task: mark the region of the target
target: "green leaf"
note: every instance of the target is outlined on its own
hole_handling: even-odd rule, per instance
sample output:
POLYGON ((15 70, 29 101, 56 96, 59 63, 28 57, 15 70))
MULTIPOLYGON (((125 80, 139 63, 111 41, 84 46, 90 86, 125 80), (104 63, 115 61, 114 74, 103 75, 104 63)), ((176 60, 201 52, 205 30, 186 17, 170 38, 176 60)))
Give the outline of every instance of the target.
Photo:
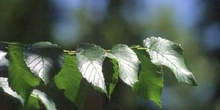
POLYGON ((82 82, 83 84, 82 76, 78 69, 77 70, 77 66, 76 57, 74 56, 70 56, 69 54, 65 54, 65 59, 63 67, 63 69, 54 77, 55 81, 56 84, 59 89, 64 89, 65 93, 65 97, 70 100, 80 109, 82 109, 85 101, 85 91, 83 91, 83 87, 86 85, 81 85, 82 82))
POLYGON ((27 103, 24 107, 24 110, 40 110, 39 101, 38 99, 30 95, 27 101, 27 103))
POLYGON ((32 74, 30 70, 26 65, 23 58, 22 47, 23 46, 13 45, 9 45, 8 49, 9 63, 9 75, 8 79, 9 83, 9 86, 20 95, 21 95, 25 102, 25 100, 26 100, 33 89, 35 87, 39 84, 40 80, 32 74))
POLYGON ((38 99, 43 103, 47 110, 57 110, 55 104, 52 99, 51 99, 47 96, 48 95, 43 92, 36 89, 35 89, 33 90, 31 95, 38 99))
POLYGON ((48 83, 53 76, 59 72, 62 67, 64 58, 63 51, 61 48, 54 44, 52 44, 49 42, 39 42, 32 45, 26 45, 24 49, 23 48, 23 53, 25 57, 25 61, 27 65, 34 74, 43 80, 45 84, 49 84, 48 83))
POLYGON ((106 57, 103 65, 103 70, 106 84, 107 88, 107 96, 110 100, 111 98, 111 96, 114 89, 118 81, 119 76, 119 72, 117 60, 115 59, 116 58, 111 56, 115 56, 113 54, 109 53, 107 53, 107 57, 108 55, 107 59, 106 57), (112 67, 114 68, 111 68, 112 67))
POLYGON ((143 41, 144 47, 148 48, 147 51, 149 53, 151 60, 151 62, 155 64, 156 65, 162 65, 166 66, 172 70, 178 80, 178 81, 183 82, 194 85, 196 86, 197 84, 194 76, 187 68, 184 62, 184 60, 182 56, 182 51, 183 51, 180 45, 181 44, 177 44, 165 39, 158 37, 149 37, 151 38, 147 38, 143 41))
POLYGON ((0 88, 6 93, 14 97, 15 98, 19 99, 23 105, 24 103, 24 102, 23 98, 14 91, 10 88, 12 87, 9 87, 8 80, 8 78, 6 78, 0 77, 0 88))
POLYGON ((134 49, 138 57, 141 61, 141 67, 139 76, 138 80, 140 80, 136 83, 135 84, 133 88, 134 93, 135 93, 142 98, 153 101, 154 102, 160 107, 162 107, 161 100, 160 100, 163 87, 163 75, 160 67, 156 66, 153 64, 151 62, 149 57, 145 51, 141 50, 134 49))
POLYGON ((92 83, 93 86, 97 87, 103 91, 101 92, 105 92, 106 94, 106 88, 104 79, 102 69, 102 65, 106 55, 105 51, 99 46, 92 44, 82 44, 77 47, 77 51, 76 56, 78 64, 78 68, 82 75, 88 82, 92 83))
POLYGON ((112 49, 112 53, 115 57, 118 63, 119 71, 119 75, 122 80, 127 84, 131 86, 133 86, 138 80, 138 74, 140 62, 135 52, 126 45, 122 44, 119 44, 115 45, 112 49))

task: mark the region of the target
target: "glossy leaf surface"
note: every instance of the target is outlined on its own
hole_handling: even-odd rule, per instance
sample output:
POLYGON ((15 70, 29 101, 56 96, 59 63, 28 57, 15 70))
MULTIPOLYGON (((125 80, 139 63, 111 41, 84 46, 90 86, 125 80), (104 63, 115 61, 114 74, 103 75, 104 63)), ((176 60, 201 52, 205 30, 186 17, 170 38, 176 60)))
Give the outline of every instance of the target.
POLYGON ((92 44, 82 44, 77 47, 77 51, 76 56, 78 64, 78 68, 82 75, 88 82, 92 83, 92 85, 99 88, 104 92, 106 93, 106 88, 104 79, 102 69, 103 62, 105 58, 106 55, 104 49, 96 45, 92 44))
POLYGON ((27 65, 34 74, 43 80, 45 84, 47 84, 53 76, 59 72, 62 67, 64 59, 63 50, 61 49, 56 45, 49 42, 39 42, 32 45, 26 45, 24 49, 23 48, 23 53, 25 57, 26 58, 24 58, 27 65))
POLYGON ((127 84, 131 86, 133 86, 138 80, 138 74, 140 63, 140 62, 135 52, 126 45, 122 44, 119 44, 115 45, 112 49, 112 53, 115 57, 115 59, 116 59, 118 63, 119 73, 120 78, 127 84))
POLYGON ((178 80, 178 81, 183 82, 194 85, 197 85, 194 75, 188 70, 184 62, 184 60, 182 56, 182 51, 183 51, 180 45, 172 42, 168 40, 158 37, 149 37, 151 38, 147 38, 143 41, 144 47, 146 47, 151 59, 151 62, 157 65, 162 65, 166 66, 172 70, 178 80))

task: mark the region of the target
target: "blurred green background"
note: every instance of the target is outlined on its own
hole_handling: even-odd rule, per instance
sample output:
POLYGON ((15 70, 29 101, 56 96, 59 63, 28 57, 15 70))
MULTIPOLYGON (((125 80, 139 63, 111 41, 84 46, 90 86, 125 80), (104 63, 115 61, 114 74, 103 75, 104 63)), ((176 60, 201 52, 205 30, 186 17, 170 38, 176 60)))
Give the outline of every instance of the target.
MULTIPOLYGON (((24 43, 32 43, 40 41, 49 41, 57 44, 61 46, 65 49, 74 49, 79 43, 94 43, 106 49, 110 49, 114 45, 118 43, 123 43, 128 45, 141 44, 143 39, 150 36, 160 36, 181 44, 184 50, 184 56, 187 66, 194 74, 198 83, 197 87, 189 86, 178 82, 170 71, 166 68, 164 69, 165 73, 164 78, 164 89, 162 95, 163 110, 220 110, 220 50, 220 0, 161 0, 0 0, 0 41, 18 41, 24 43)), ((117 87, 116 92, 113 96, 112 101, 106 100, 106 96, 91 89, 88 94, 85 109, 96 110, 101 109, 112 110, 148 110, 159 109, 156 105, 151 102, 140 99, 131 92, 130 88, 125 85, 117 87)), ((0 99, 1 100, 0 109, 3 110, 10 109, 10 107, 15 105, 6 97, 0 99)))

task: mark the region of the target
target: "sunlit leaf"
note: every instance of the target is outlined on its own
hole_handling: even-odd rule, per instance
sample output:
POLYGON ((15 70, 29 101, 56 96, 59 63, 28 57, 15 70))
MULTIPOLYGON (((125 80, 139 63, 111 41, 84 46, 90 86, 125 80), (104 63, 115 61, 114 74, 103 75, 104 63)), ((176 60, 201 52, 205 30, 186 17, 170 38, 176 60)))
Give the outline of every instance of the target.
POLYGON ((0 49, 0 67, 4 66, 8 66, 8 60, 6 58, 7 52, 1 51, 0 49))
POLYGON ((7 77, 8 75, 8 68, 9 62, 7 58, 6 59, 7 51, 6 46, 8 46, 0 43, 0 76, 3 77, 7 77))
POLYGON ((24 103, 24 102, 23 98, 14 91, 10 88, 12 87, 9 87, 8 80, 8 78, 6 78, 0 77, 0 88, 6 93, 14 97, 15 98, 19 99, 23 105, 24 103))
POLYGON ((35 87, 39 84, 40 81, 39 78, 35 77, 30 70, 26 65, 23 58, 22 48, 24 47, 17 45, 9 45, 8 49, 9 63, 9 77, 8 75, 9 86, 20 95, 21 95, 24 100, 26 100, 33 89, 35 87))
POLYGON ((172 42, 168 40, 158 37, 149 37, 151 38, 147 38, 143 41, 144 47, 148 48, 147 51, 150 54, 151 62, 157 65, 162 65, 166 66, 172 70, 178 80, 178 81, 183 82, 194 85, 197 85, 195 78, 191 72, 189 71, 185 65, 184 60, 182 56, 182 49, 180 45, 172 42))
POLYGON ((112 49, 112 53, 115 57, 118 62, 119 71, 119 75, 122 80, 127 84, 131 86, 133 86, 138 80, 138 74, 140 62, 135 52, 126 45, 122 44, 119 44, 115 45, 112 49))
POLYGON ((1 50, 0 51, 0 67, 3 66, 8 66, 8 60, 6 58, 7 52, 5 52, 1 50))
POLYGON ((96 45, 92 44, 82 44, 77 47, 77 51, 76 56, 78 64, 78 68, 82 75, 87 81, 91 83, 96 87, 100 88, 102 91, 106 93, 106 88, 104 79, 102 71, 102 65, 106 55, 104 49, 96 45))
POLYGON ((35 88, 32 92, 32 96, 33 96, 40 100, 45 106, 47 110, 57 110, 56 107, 56 106, 52 99, 47 96, 48 95, 43 92, 36 89, 35 88))
POLYGON ((59 89, 64 89, 65 93, 65 97, 70 100, 80 109, 82 109, 83 106, 85 101, 85 93, 84 88, 85 84, 83 85, 81 85, 81 83, 83 84, 82 80, 82 76, 77 67, 76 57, 74 56, 70 56, 69 54, 65 54, 65 59, 63 67, 61 71, 54 77, 55 81, 56 84, 59 89))
POLYGON ((59 72, 62 67, 64 59, 63 51, 61 48, 54 44, 52 44, 48 42, 39 42, 32 45, 26 45, 23 51, 23 53, 25 57, 25 61, 27 65, 34 74, 39 77, 43 80, 45 84, 47 84, 53 76, 59 72))
POLYGON ((151 63, 149 56, 145 51, 141 51, 141 50, 134 49, 138 57, 141 61, 141 67, 139 76, 138 80, 140 80, 134 85, 133 90, 136 94, 142 98, 153 101, 154 102, 160 107, 162 107, 161 100, 161 95, 163 87, 163 75, 160 67, 158 67, 151 63))

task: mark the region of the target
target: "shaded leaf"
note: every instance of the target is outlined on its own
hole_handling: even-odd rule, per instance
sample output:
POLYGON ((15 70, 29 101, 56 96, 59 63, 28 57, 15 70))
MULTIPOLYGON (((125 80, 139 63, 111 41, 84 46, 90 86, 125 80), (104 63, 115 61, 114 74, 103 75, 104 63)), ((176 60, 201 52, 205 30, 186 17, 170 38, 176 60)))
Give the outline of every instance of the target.
POLYGON ((0 77, 0 88, 3 89, 4 92, 14 97, 15 98, 19 99, 20 100, 23 105, 24 103, 24 102, 23 98, 14 91, 10 88, 12 87, 9 87, 8 80, 8 78, 6 78, 0 77))
POLYGON ((151 60, 151 62, 157 65, 162 65, 166 66, 171 69, 174 73, 179 82, 183 82, 194 85, 197 85, 195 78, 191 72, 189 71, 185 65, 184 60, 182 56, 182 49, 180 45, 172 42, 168 40, 158 37, 149 37, 151 38, 147 38, 143 41, 144 47, 148 48, 147 51, 149 53, 151 60))
POLYGON ((161 68, 156 66, 155 65, 151 63, 149 56, 145 51, 141 50, 134 49, 138 57, 141 61, 141 67, 139 76, 138 80, 140 80, 136 83, 135 84, 133 88, 134 93, 135 93, 142 98, 153 101, 154 102, 160 107, 162 107, 161 101, 161 97, 163 86, 163 76, 161 68))
POLYGON ((111 98, 111 96, 114 89, 118 81, 119 76, 119 72, 117 60, 115 59, 116 58, 111 56, 115 56, 113 54, 109 53, 107 53, 107 57, 108 55, 107 59, 106 57, 103 65, 103 70, 106 84, 107 88, 107 95, 110 100, 111 98))
POLYGON ((76 104, 79 109, 82 109, 85 101, 85 93, 84 86, 86 85, 81 85, 82 81, 82 76, 77 67, 76 57, 74 56, 70 56, 69 54, 65 54, 65 59, 63 67, 61 71, 54 77, 55 81, 56 84, 59 89, 64 89, 65 93, 65 97, 70 100, 75 104, 76 104))
POLYGON ((116 60, 117 60, 119 69, 119 75, 122 80, 127 84, 131 86, 133 86, 138 80, 138 74, 140 62, 135 52, 126 45, 122 44, 119 44, 115 45, 112 49, 112 54, 114 55, 116 60))
POLYGON ((102 91, 106 93, 106 88, 104 79, 102 71, 102 65, 106 55, 104 49, 96 45, 92 44, 82 44, 77 47, 77 51, 76 56, 78 64, 78 68, 84 78, 89 82, 93 84, 93 86, 100 88, 102 91))
POLYGON ((49 42, 39 42, 32 45, 26 45, 24 49, 23 48, 23 53, 25 57, 25 61, 27 65, 34 74, 43 80, 46 85, 52 77, 59 72, 62 67, 64 59, 63 51, 61 48, 54 44, 52 44, 49 42))
POLYGON ((24 110, 40 110, 39 101, 38 99, 30 95, 27 101, 27 103, 24 107, 24 110))
POLYGON ((35 88, 32 92, 32 96, 33 96, 40 100, 45 106, 47 110, 57 110, 55 104, 52 99, 47 96, 47 94, 44 94, 46 93, 40 91, 36 89, 35 88))
POLYGON ((22 46, 14 45, 9 45, 8 49, 9 61, 9 78, 8 76, 9 85, 12 89, 12 90, 16 91, 19 95, 21 95, 25 102, 25 100, 26 100, 33 89, 35 87, 39 84, 40 81, 39 78, 35 77, 30 70, 26 65, 23 59, 22 46))

